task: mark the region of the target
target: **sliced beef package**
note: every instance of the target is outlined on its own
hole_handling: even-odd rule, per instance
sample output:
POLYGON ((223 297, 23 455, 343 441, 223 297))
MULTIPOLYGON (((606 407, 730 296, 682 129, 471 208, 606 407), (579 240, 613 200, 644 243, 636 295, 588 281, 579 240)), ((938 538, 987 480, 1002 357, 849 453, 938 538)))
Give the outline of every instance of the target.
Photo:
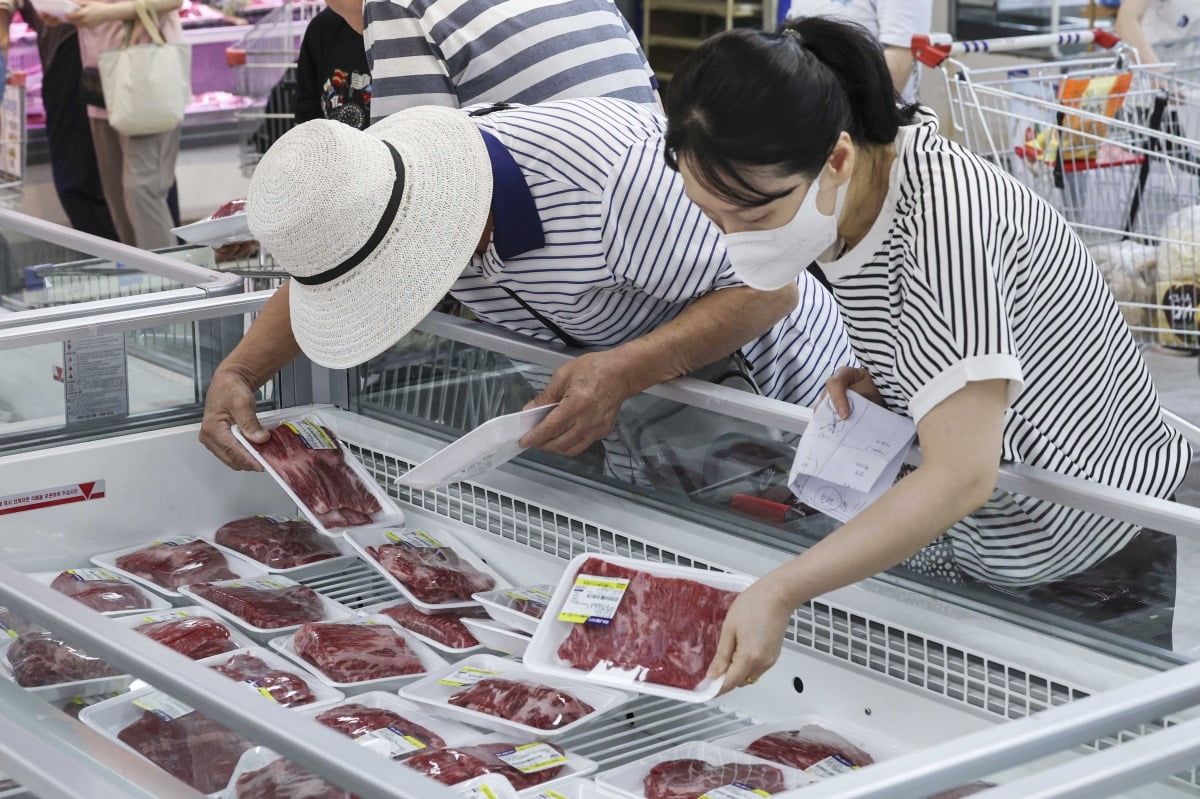
MULTIPOLYGON (((557 777, 564 767, 560 765, 525 774, 496 756, 512 750, 518 745, 511 743, 482 743, 473 746, 451 747, 423 750, 403 761, 405 766, 421 772, 433 779, 447 785, 454 785, 469 779, 491 773, 499 774, 507 779, 516 790, 520 791, 540 785, 557 777)), ((552 744, 545 744, 562 755, 563 750, 552 744)))
POLYGON ((234 786, 237 799, 355 799, 354 795, 337 788, 292 762, 282 759, 277 759, 263 768, 242 773, 238 778, 234 786))
POLYGON ((479 642, 461 621, 463 617, 476 618, 486 618, 487 613, 479 609, 472 609, 434 614, 425 614, 411 604, 398 604, 375 611, 391 618, 403 627, 452 649, 463 649, 478 646, 479 642))
POLYGON ((201 582, 232 579, 237 576, 230 569, 225 555, 206 541, 195 540, 188 542, 169 542, 154 544, 140 550, 120 556, 115 562, 117 567, 173 591, 183 585, 201 582))
POLYGON ((227 728, 195 711, 171 720, 146 710, 136 721, 119 732, 118 738, 161 768, 201 793, 212 793, 223 790, 232 776, 240 756, 254 745, 227 728))
POLYGON ((293 645, 298 654, 316 667, 332 681, 340 683, 352 683, 389 677, 424 673, 425 669, 419 658, 397 632, 385 624, 322 624, 303 624, 294 634, 293 645))
POLYGON ((644 799, 697 799, 710 791, 737 783, 757 791, 765 791, 768 795, 786 790, 783 771, 767 765, 732 763, 713 765, 701 760, 688 758, 664 761, 655 765, 644 778, 644 799))
POLYGON ((319 595, 304 585, 286 585, 278 588, 263 584, 265 580, 238 586, 203 583, 189 586, 194 594, 227 610, 257 628, 272 629, 321 620, 326 612, 319 595))
POLYGON ((278 703, 287 707, 299 706, 311 703, 316 699, 305 679, 296 673, 275 669, 259 658, 247 653, 235 655, 223 664, 211 666, 212 669, 236 681, 250 684, 267 694, 278 703))
POLYGON ((463 560, 451 547, 416 547, 397 543, 367 548, 370 554, 420 601, 430 604, 441 604, 471 600, 473 593, 488 591, 495 587, 494 579, 463 560))
MULTIPOLYGON (((355 739, 379 731, 385 731, 402 739, 408 737, 415 738, 427 747, 436 748, 444 747, 446 743, 440 736, 423 726, 387 709, 370 707, 359 703, 349 703, 322 712, 315 719, 320 723, 355 739)), ((411 753, 399 752, 395 757, 398 759, 411 753)))
POLYGON ((47 632, 32 631, 23 633, 6 648, 6 656, 12 668, 15 681, 23 687, 37 687, 77 681, 119 676, 119 672, 103 661, 53 637, 47 632))
POLYGON ((74 569, 64 571, 54 578, 50 587, 98 612, 106 612, 143 609, 151 607, 151 601, 142 590, 132 583, 99 569, 74 569))
POLYGON ((593 707, 563 690, 540 684, 497 678, 487 678, 451 696, 447 701, 452 705, 499 717, 514 722, 543 730, 554 730, 576 721, 593 712, 593 707))
POLYGON ((764 759, 803 770, 808 770, 817 776, 832 776, 843 771, 872 764, 874 760, 871 756, 838 734, 815 724, 808 724, 796 730, 774 732, 758 738, 745 748, 745 752, 764 759))
POLYGON ((230 637, 230 631, 224 624, 212 618, 196 616, 187 618, 175 619, 147 623, 136 627, 136 631, 192 659, 197 660, 235 650, 239 647, 230 637))
POLYGON ((557 651, 558 656, 577 668, 589 670, 602 663, 625 669, 645 669, 644 681, 690 690, 695 689, 704 679, 717 648, 722 623, 737 593, 716 589, 688 579, 659 577, 593 558, 584 562, 578 573, 605 578, 624 578, 630 581, 610 623, 606 625, 575 624, 557 651))
POLYGON ((234 550, 273 569, 287 569, 336 557, 341 554, 327 537, 322 535, 309 521, 282 519, 268 516, 253 516, 228 522, 218 529, 215 535, 216 543, 234 550))
POLYGON ((373 515, 383 510, 379 502, 346 462, 344 450, 332 431, 310 420, 286 422, 269 430, 270 438, 265 443, 253 445, 294 493, 325 527, 331 528, 369 524, 373 515))

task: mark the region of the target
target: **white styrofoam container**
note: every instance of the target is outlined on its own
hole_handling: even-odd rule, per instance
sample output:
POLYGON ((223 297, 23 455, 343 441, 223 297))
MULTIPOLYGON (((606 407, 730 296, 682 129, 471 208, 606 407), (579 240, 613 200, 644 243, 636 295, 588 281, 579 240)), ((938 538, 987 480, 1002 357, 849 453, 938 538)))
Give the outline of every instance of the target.
POLYGON ((287 568, 278 568, 272 567, 248 555, 216 542, 216 530, 200 533, 199 537, 207 541, 220 551, 248 561, 256 565, 260 571, 287 576, 303 575, 307 576, 337 570, 358 558, 341 539, 326 535, 324 539, 326 543, 334 547, 340 554, 315 562, 287 568))
POLYGON ((523 656, 531 640, 531 636, 504 626, 489 620, 467 618, 462 620, 475 637, 485 646, 490 649, 519 657, 523 656))
MULTIPOLYGON (((276 628, 264 628, 255 626, 228 610, 194 593, 189 586, 183 586, 182 591, 183 596, 211 610, 223 618, 230 620, 252 636, 265 641, 284 633, 291 632, 299 628, 300 624, 289 625, 276 628)), ((334 621, 352 618, 356 615, 353 610, 319 593, 317 594, 324 608, 324 616, 318 621, 334 621)), ((219 581, 212 584, 216 586, 234 586, 254 580, 269 580, 274 583, 284 586, 301 585, 295 581, 285 576, 258 573, 250 575, 243 579, 219 581)))
MULTIPOLYGON (((80 680, 41 686, 21 687, 46 701, 52 703, 67 701, 77 697, 128 691, 133 678, 127 674, 86 680, 80 680)), ((8 656, 8 647, 16 639, 0 635, 0 675, 15 684, 15 676, 8 656)))
POLYGON ((239 649, 244 649, 259 646, 256 642, 247 636, 225 618, 201 606, 186 606, 164 610, 126 615, 113 619, 117 624, 134 629, 145 624, 192 617, 204 617, 213 619, 221 623, 229 632, 230 641, 239 649))
MULTIPOLYGON (((474 607, 480 604, 472 599, 435 604, 422 601, 411 592, 408 587, 393 575, 374 557, 368 552, 367 548, 397 543, 388 534, 395 535, 405 528, 385 525, 348 529, 345 535, 346 542, 373 568, 381 574, 414 606, 428 613, 474 607)), ((454 534, 440 527, 432 527, 428 530, 422 529, 415 531, 424 533, 442 546, 453 549, 460 559, 493 579, 496 587, 508 586, 507 581, 476 554, 454 534)))
MULTIPOLYGON (((372 516, 372 524, 403 525, 404 514, 394 501, 355 457, 342 445, 341 450, 345 463, 380 504, 381 510, 372 516)), ((234 435, 291 498, 307 519, 322 533, 332 536, 340 536, 343 532, 357 528, 351 527, 327 528, 301 497, 242 434, 236 424, 232 429, 234 435)), ((337 434, 336 425, 331 423, 320 411, 319 405, 307 408, 292 408, 270 413, 261 414, 258 418, 263 427, 269 429, 288 422, 300 422, 308 418, 337 434)))
MULTIPOLYGON (((411 635, 438 651, 453 656, 462 656, 481 651, 484 647, 482 643, 477 644, 469 647, 459 648, 450 647, 418 631, 407 628, 403 623, 387 617, 392 621, 402 627, 411 635)), ((395 599, 369 605, 360 609, 359 613, 365 615, 371 615, 379 613, 384 609, 398 605, 412 605, 405 599, 395 599)))
POLYGON ((352 703, 392 711, 440 736, 449 747, 469 745, 486 737, 486 733, 458 722, 430 712, 427 707, 402 698, 394 693, 377 690, 349 697, 337 706, 330 706, 317 709, 300 709, 300 715, 315 717, 327 711, 334 710, 339 706, 352 703))
MULTIPOLYGON (((167 588, 145 578, 120 568, 116 564, 116 560, 122 556, 150 547, 154 542, 145 542, 137 545, 95 555, 91 559, 92 563, 120 575, 169 599, 177 601, 182 599, 183 595, 179 590, 167 588)), ((226 559, 229 571, 240 577, 262 573, 262 569, 252 561, 227 551, 221 551, 226 559)), ((160 541, 175 541, 184 543, 200 539, 195 535, 164 536, 160 541)))
POLYGON ((623 691, 590 685, 582 682, 535 674, 523 665, 513 660, 484 654, 470 656, 442 670, 410 684, 400 690, 401 695, 411 700, 437 708, 438 713, 455 715, 471 724, 505 732, 513 732, 540 739, 550 739, 574 731, 632 699, 632 695, 623 691), (593 712, 557 729, 545 730, 470 709, 452 705, 448 700, 468 686, 445 684, 441 681, 457 673, 461 669, 472 669, 495 673, 488 676, 549 686, 567 692, 594 708, 593 712))
POLYGON ((354 624, 372 624, 384 626, 394 631, 407 644, 424 668, 423 672, 407 675, 400 675, 347 683, 335 681, 299 654, 294 645, 295 633, 276 637, 269 641, 269 646, 317 677, 325 684, 346 692, 370 690, 392 690, 422 677, 428 673, 441 671, 446 665, 446 661, 420 640, 387 617, 380 615, 362 616, 331 623, 354 624))
POLYGON ((547 594, 547 606, 556 586, 546 584, 514 588, 502 588, 474 594, 473 598, 497 621, 519 631, 531 634, 536 630, 540 619, 515 610, 511 605, 515 598, 510 594, 518 594, 535 590, 547 594))
MULTIPOLYGON (((300 705, 292 705, 288 710, 295 710, 328 707, 344 700, 347 696, 337 689, 316 679, 309 672, 296 668, 294 664, 265 647, 258 646, 245 649, 236 649, 231 652, 226 652, 196 661, 200 665, 210 667, 223 665, 239 655, 252 655, 273 669, 295 675, 300 678, 312 693, 313 701, 300 705)), ((253 694, 275 701, 260 691, 256 685, 248 680, 242 683, 253 694)))
POLYGON ((762 724, 747 728, 715 740, 714 744, 725 748, 742 751, 760 737, 777 732, 795 730, 810 724, 814 724, 839 735, 868 754, 877 762, 893 757, 911 749, 896 740, 880 735, 876 732, 845 722, 840 719, 832 719, 816 714, 797 714, 785 722, 762 724))
MULTIPOLYGON (((662 762, 679 759, 695 759, 713 766, 721 766, 733 763, 768 766, 779 770, 783 776, 783 781, 786 791, 815 783, 818 779, 803 772, 738 751, 723 748, 707 742, 698 741, 678 745, 664 751, 647 756, 622 766, 604 771, 596 776, 595 781, 603 787, 629 799, 644 799, 644 780, 654 766, 662 762)), ((762 788, 751 784, 752 788, 762 788)))
POLYGON ((542 786, 527 792, 528 796, 522 799, 627 799, 623 796, 591 780, 582 778, 571 778, 548 788, 542 786))
POLYGON ((172 233, 184 241, 193 244, 206 245, 215 248, 225 244, 253 240, 253 235, 249 229, 248 216, 245 211, 221 217, 202 219, 192 223, 172 228, 172 233))
POLYGON ((583 563, 593 558, 658 577, 687 579, 722 590, 740 592, 753 583, 753 578, 742 574, 718 572, 645 561, 605 554, 582 554, 571 561, 554 591, 553 598, 535 632, 524 657, 525 664, 534 672, 575 680, 583 680, 688 702, 704 702, 719 695, 723 679, 704 679, 693 691, 641 680, 641 669, 609 668, 602 663, 590 670, 575 668, 558 656, 557 650, 575 627, 575 623, 558 621, 558 616, 571 592, 583 563))
MULTIPOLYGON (((598 768, 598 762, 568 750, 564 749, 564 755, 568 761, 563 765, 562 771, 554 778, 534 787, 517 791, 517 795, 523 799, 534 799, 549 790, 558 790, 559 786, 578 781, 585 777, 594 773, 598 768)), ((491 734, 473 743, 509 742, 519 745, 535 742, 530 740, 518 742, 512 740, 511 736, 504 734, 491 734)), ((467 784, 472 781, 465 781, 455 786, 456 788, 467 784)))
MULTIPOLYGON (((149 604, 146 608, 109 611, 100 611, 104 616, 116 617, 153 611, 172 607, 171 603, 155 592, 147 590, 124 574, 118 574, 114 571, 111 575, 119 580, 133 585, 149 604)), ((31 573, 25 575, 42 585, 50 586, 56 578, 66 570, 31 573)))

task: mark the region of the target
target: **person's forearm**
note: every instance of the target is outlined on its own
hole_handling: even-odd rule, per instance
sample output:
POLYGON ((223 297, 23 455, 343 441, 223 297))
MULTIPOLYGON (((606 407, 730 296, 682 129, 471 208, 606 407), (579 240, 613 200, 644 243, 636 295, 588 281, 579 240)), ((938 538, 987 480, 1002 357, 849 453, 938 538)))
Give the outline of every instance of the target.
POLYGON ((910 50, 901 47, 885 46, 884 51, 885 60, 897 94, 903 94, 911 79, 913 72, 913 58, 910 50))
POLYGON ((290 321, 289 284, 285 283, 267 302, 238 345, 219 365, 218 369, 235 372, 243 377, 255 388, 259 388, 300 353, 300 348, 292 332, 290 321))
POLYGON ((1142 20, 1149 7, 1148 0, 1124 0, 1119 9, 1113 27, 1114 32, 1126 43, 1134 48, 1143 64, 1157 63, 1158 59, 1142 25, 1142 20))

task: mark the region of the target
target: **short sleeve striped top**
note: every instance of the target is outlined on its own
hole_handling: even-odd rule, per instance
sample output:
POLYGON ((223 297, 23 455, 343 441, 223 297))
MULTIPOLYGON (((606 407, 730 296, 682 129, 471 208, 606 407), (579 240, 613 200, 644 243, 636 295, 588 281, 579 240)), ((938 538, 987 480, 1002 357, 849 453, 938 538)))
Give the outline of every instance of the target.
MULTIPOLYGON (((1003 459, 1158 497, 1169 497, 1184 477, 1191 453, 1185 440, 1164 422, 1150 374, 1091 256, 1063 218, 1026 187, 972 153, 940 136, 932 116, 921 116, 916 124, 901 129, 884 209, 863 241, 824 268, 848 329, 852 345, 891 409, 919 421, 937 404, 973 380, 1005 379, 1010 386, 1003 434, 1003 459)), ((977 579, 998 584, 1027 584, 1053 580, 1089 567, 1122 548, 1138 531, 1134 526, 1031 498, 997 491, 986 506, 947 532, 958 570, 977 579)))

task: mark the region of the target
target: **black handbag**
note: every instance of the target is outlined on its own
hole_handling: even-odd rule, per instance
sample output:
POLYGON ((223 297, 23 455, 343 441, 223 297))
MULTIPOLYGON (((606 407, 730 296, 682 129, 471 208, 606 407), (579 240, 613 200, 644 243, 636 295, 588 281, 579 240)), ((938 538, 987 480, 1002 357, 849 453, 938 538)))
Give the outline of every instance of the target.
POLYGON ((81 98, 86 105, 93 106, 101 109, 106 108, 101 81, 99 69, 95 67, 87 67, 82 70, 79 85, 81 98))

